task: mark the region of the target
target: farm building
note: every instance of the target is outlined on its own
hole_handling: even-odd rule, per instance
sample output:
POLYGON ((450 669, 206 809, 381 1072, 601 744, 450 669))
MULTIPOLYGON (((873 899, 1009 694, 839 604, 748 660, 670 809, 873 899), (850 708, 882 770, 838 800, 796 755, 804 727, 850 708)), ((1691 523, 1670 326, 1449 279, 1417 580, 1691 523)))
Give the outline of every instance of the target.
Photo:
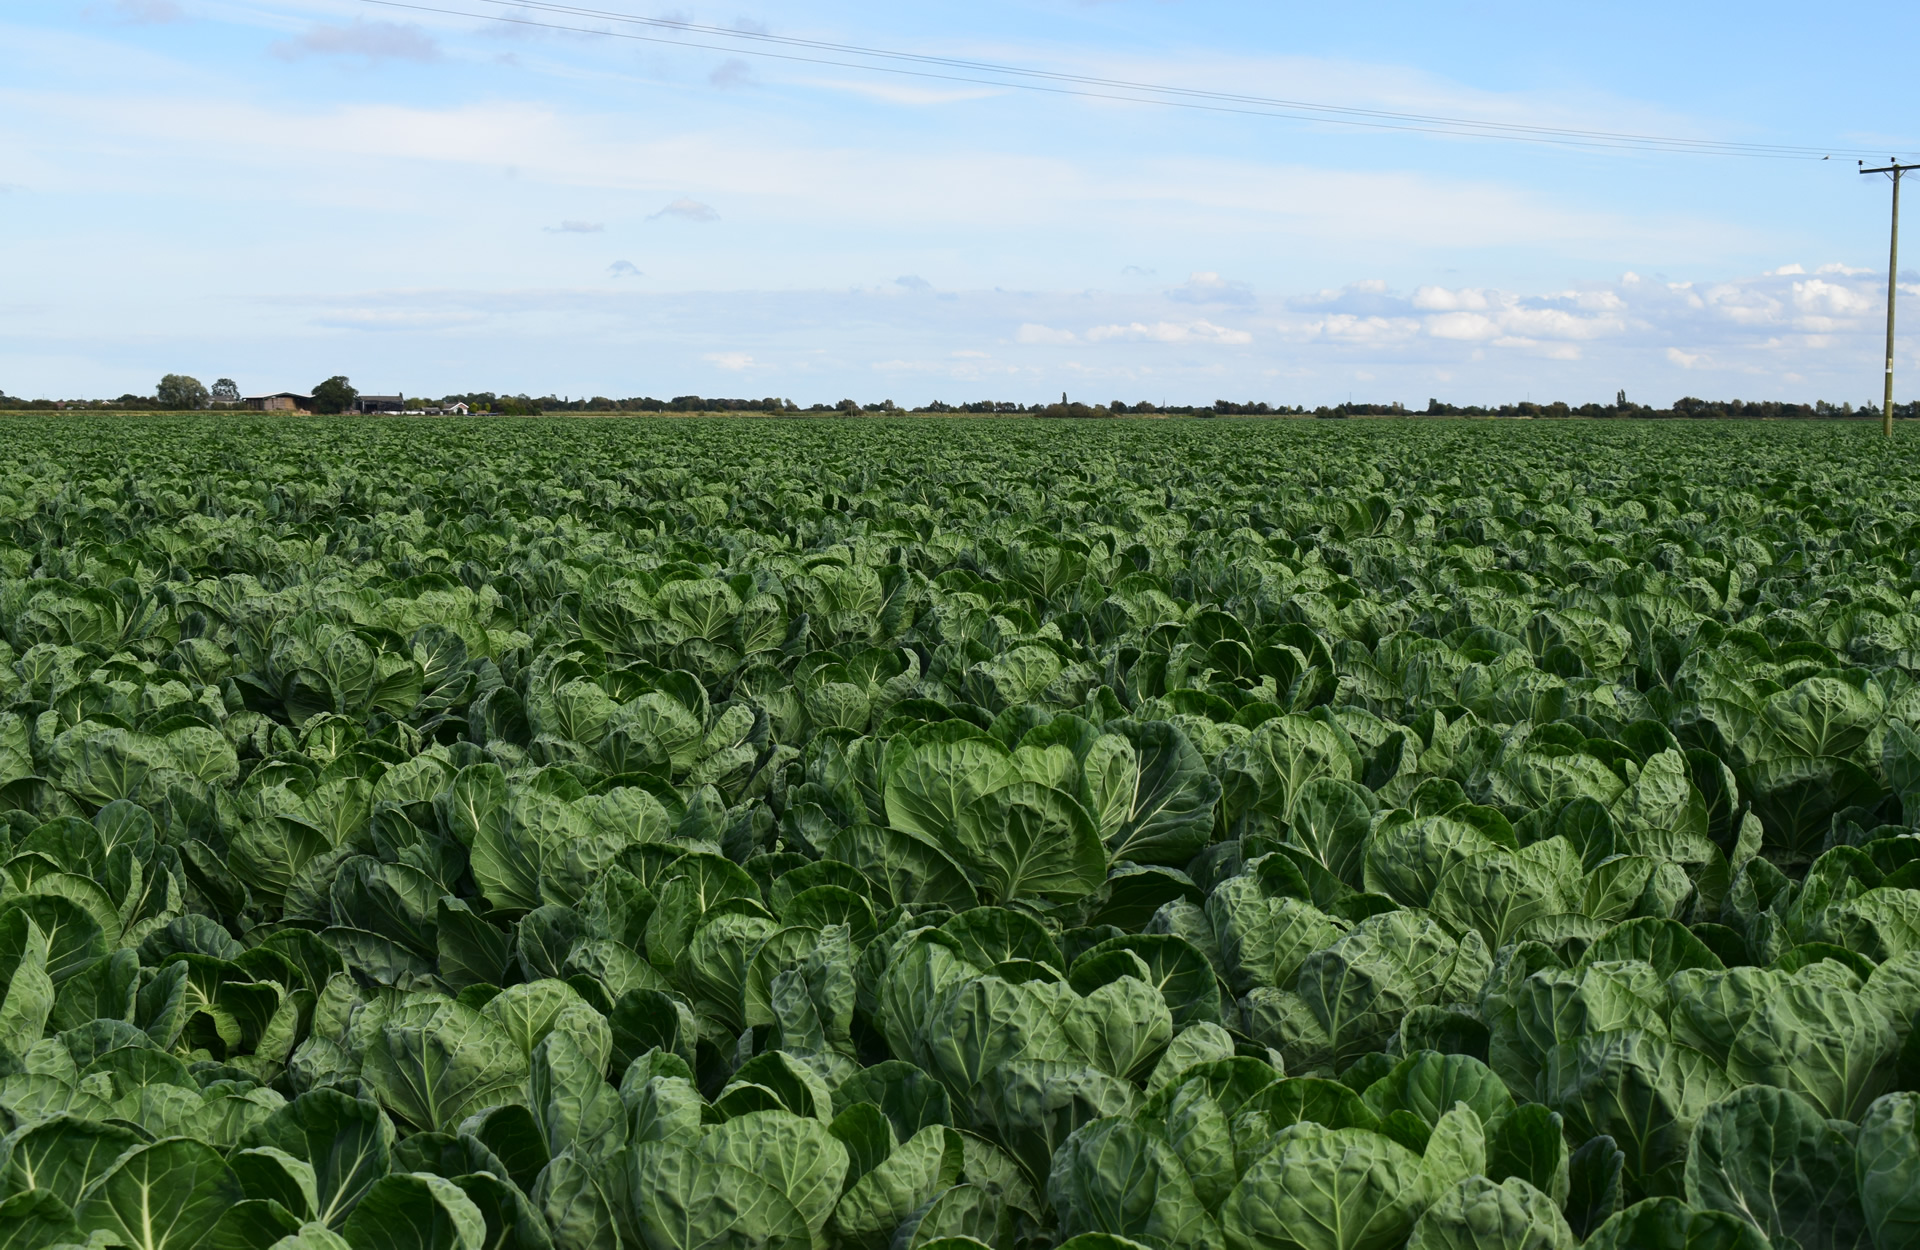
POLYGON ((396 413, 404 410, 404 397, 399 395, 379 395, 361 394, 353 401, 352 408, 354 412, 365 414, 374 413, 396 413))
POLYGON ((311 412, 313 404, 312 396, 290 392, 280 392, 261 396, 246 397, 243 401, 247 408, 259 411, 286 411, 304 413, 311 412))

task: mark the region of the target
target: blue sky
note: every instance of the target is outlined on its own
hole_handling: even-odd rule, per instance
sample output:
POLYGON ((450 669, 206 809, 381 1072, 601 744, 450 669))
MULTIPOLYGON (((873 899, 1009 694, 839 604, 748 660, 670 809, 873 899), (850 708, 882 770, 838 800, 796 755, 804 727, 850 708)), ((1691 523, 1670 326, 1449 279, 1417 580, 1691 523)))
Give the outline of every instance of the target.
MULTIPOLYGON (((340 372, 368 391, 790 396, 797 401, 1023 399, 1412 403, 1632 397, 1877 398, 1886 264, 1887 185, 1854 173, 1854 151, 1920 157, 1915 79, 1876 66, 1876 50, 1914 44, 1920 7, 1894 4, 1304 4, 1105 0, 687 5, 671 10, 600 0, 599 9, 1080 74, 1425 114, 1845 150, 1830 163, 1594 151, 1155 107, 775 60, 612 37, 591 17, 564 31, 345 0, 13 0, 0 15, 0 390, 33 398, 149 392, 162 371, 233 377, 246 392, 299 388, 340 372)), ((1920 302, 1900 348, 1904 400, 1920 394, 1920 302)), ((1902 289, 1920 297, 1920 218, 1914 218, 1902 289)), ((421 0, 471 14, 527 14, 486 0, 421 0)))

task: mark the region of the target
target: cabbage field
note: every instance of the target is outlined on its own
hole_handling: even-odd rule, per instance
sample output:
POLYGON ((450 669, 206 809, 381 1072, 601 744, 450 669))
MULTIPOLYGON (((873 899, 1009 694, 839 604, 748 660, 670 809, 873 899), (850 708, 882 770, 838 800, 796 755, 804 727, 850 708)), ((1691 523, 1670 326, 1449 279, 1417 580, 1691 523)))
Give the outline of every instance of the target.
POLYGON ((1776 423, 732 421, 253 421, 228 418, 6 420, 0 432, 0 1250, 69 1246, 237 1250, 1503 1250, 1920 1247, 1920 459, 1857 428, 1776 423))

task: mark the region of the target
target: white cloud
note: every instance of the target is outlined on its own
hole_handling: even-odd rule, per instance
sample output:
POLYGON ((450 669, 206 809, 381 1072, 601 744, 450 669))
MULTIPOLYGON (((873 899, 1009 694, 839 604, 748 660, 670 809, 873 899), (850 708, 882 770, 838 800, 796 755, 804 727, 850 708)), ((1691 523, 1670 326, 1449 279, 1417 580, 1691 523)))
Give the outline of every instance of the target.
POLYGON ((1837 317, 1855 316, 1873 311, 1878 301, 1858 289, 1828 282, 1819 278, 1810 278, 1804 282, 1792 283, 1794 305, 1805 313, 1837 317))
POLYGON ((1548 307, 1514 307, 1503 311, 1500 320, 1506 330, 1531 336, 1569 340, 1593 339, 1618 331, 1625 327, 1617 317, 1580 317, 1564 310, 1548 307))
POLYGON ((1078 336, 1071 331, 1034 323, 1021 324, 1016 334, 1016 341, 1022 344, 1033 345, 1065 345, 1079 342, 1078 336))
POLYGON ((1251 342, 1253 337, 1249 332, 1223 327, 1205 320, 1183 323, 1160 321, 1149 324, 1138 322, 1097 326, 1087 331, 1086 340, 1091 343, 1117 340, 1168 343, 1212 343, 1224 345, 1243 345, 1251 342))
POLYGON ((1436 338, 1464 341, 1478 341, 1494 338, 1500 333, 1496 320, 1481 313, 1460 311, 1441 314, 1428 318, 1426 322, 1427 334, 1436 338))
POLYGON ((908 290, 919 291, 932 290, 932 283, 917 275, 908 274, 897 277, 894 281, 895 285, 908 290))
POLYGON ((1763 276, 1780 276, 1803 275, 1807 272, 1804 267, 1797 263, 1791 263, 1772 270, 1764 271, 1763 276))
MULTIPOLYGON (((1289 307, 1305 311, 1338 312, 1361 316, 1397 316, 1406 314, 1412 308, 1409 300, 1391 290, 1386 282, 1380 279, 1366 279, 1349 283, 1337 289, 1323 289, 1313 293, 1295 296, 1286 301, 1289 307)), ((1428 299, 1434 299, 1433 293, 1429 291, 1428 299)))
POLYGON ((543 227, 544 231, 550 233, 567 233, 588 234, 604 232, 605 228, 604 223, 580 220, 563 220, 557 226, 543 227))
POLYGON ((440 57, 440 49, 434 38, 419 26, 378 20, 370 21, 357 19, 348 25, 316 24, 300 36, 273 44, 271 50, 275 56, 290 60, 313 56, 343 56, 363 58, 370 63, 386 60, 434 61, 440 57))
POLYGON ((1318 337, 1351 344, 1375 344, 1409 339, 1418 334, 1420 323, 1412 318, 1392 318, 1376 315, 1363 316, 1349 313, 1336 313, 1310 323, 1306 328, 1310 337, 1318 337))
POLYGON ((680 198, 669 203, 659 211, 649 216, 647 220, 651 221, 669 217, 695 222, 708 223, 720 220, 720 214, 709 205, 687 198, 680 198))
POLYGON ((635 265, 631 262, 626 260, 617 260, 608 267, 608 276, 613 278, 636 277, 643 277, 644 273, 635 265))
MULTIPOLYGON (((1525 294, 1482 287, 1487 308, 1424 312, 1390 289, 1372 297, 1398 303, 1403 312, 1374 314, 1275 307, 1230 324, 1186 317, 1159 292, 960 290, 953 301, 898 298, 898 288, 686 290, 652 269, 643 283, 616 280, 639 275, 616 265, 577 288, 399 289, 330 297, 283 291, 246 299, 249 335, 287 345, 287 369, 315 351, 315 334, 352 333, 367 372, 404 373, 426 354, 458 373, 486 374, 518 391, 542 392, 556 367, 602 393, 626 380, 616 364, 636 339, 663 346, 656 393, 705 392, 718 371, 805 401, 874 397, 862 387, 880 375, 911 379, 893 399, 1036 399, 1061 388, 1185 403, 1226 396, 1312 404, 1339 401, 1355 372, 1372 372, 1383 388, 1371 398, 1498 403, 1523 397, 1605 400, 1621 385, 1642 402, 1667 403, 1676 377, 1740 378, 1743 397, 1862 399, 1860 379, 1874 377, 1881 329, 1876 316, 1836 320, 1838 328, 1820 331, 1794 321, 1790 279, 1756 275, 1720 285, 1778 290, 1785 308, 1775 325, 1743 325, 1712 306, 1693 307, 1665 282, 1607 288, 1628 306, 1616 312, 1583 313, 1569 293, 1525 294)), ((23 389, 41 384, 17 360, 74 358, 98 333, 97 318, 50 329, 41 315, 0 308, 0 361, 23 389)), ((188 357, 213 343, 195 338, 170 351, 188 357)), ((406 389, 454 388, 452 378, 406 389)), ((1722 394, 1697 381, 1693 393, 1722 394)))
POLYGON ((1740 325, 1757 326, 1778 323, 1783 307, 1782 302, 1762 286, 1736 283, 1721 283, 1710 286, 1698 294, 1703 306, 1712 310, 1719 316, 1740 325))
POLYGON ((1539 340, 1588 340, 1619 334, 1627 329, 1625 300, 1614 290, 1577 290, 1532 297, 1483 288, 1450 289, 1434 286, 1418 287, 1410 303, 1413 310, 1429 313, 1424 322, 1426 334, 1436 339, 1504 345, 1532 344, 1539 340))
POLYGON ((1455 290, 1429 285, 1418 287, 1412 298, 1412 305, 1416 310, 1441 312, 1466 309, 1483 310, 1489 306, 1486 292, 1478 289, 1466 288, 1455 290))
POLYGON ((1565 342, 1547 342, 1525 336, 1509 336, 1494 338, 1490 345, 1498 348, 1521 351, 1527 354, 1550 360, 1571 361, 1582 359, 1582 349, 1576 344, 1565 342))
POLYGON ((1208 303, 1246 304, 1254 302, 1254 295, 1250 286, 1243 282, 1225 280, 1218 272, 1192 272, 1187 282, 1166 292, 1168 298, 1180 302, 1201 304, 1208 303))

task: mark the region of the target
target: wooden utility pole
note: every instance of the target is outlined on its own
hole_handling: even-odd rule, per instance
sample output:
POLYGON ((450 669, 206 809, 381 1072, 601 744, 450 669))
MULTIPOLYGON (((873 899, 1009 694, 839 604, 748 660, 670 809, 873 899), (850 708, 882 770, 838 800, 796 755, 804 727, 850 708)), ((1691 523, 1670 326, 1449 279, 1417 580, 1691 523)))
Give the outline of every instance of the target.
POLYGON ((1903 173, 1920 169, 1920 164, 1900 164, 1894 159, 1887 167, 1859 169, 1862 174, 1888 174, 1893 185, 1886 342, 1883 409, 1883 432, 1889 439, 1892 435, 1892 413, 1894 401, 1895 324, 1898 263, 1898 240, 1900 189, 1903 173))

